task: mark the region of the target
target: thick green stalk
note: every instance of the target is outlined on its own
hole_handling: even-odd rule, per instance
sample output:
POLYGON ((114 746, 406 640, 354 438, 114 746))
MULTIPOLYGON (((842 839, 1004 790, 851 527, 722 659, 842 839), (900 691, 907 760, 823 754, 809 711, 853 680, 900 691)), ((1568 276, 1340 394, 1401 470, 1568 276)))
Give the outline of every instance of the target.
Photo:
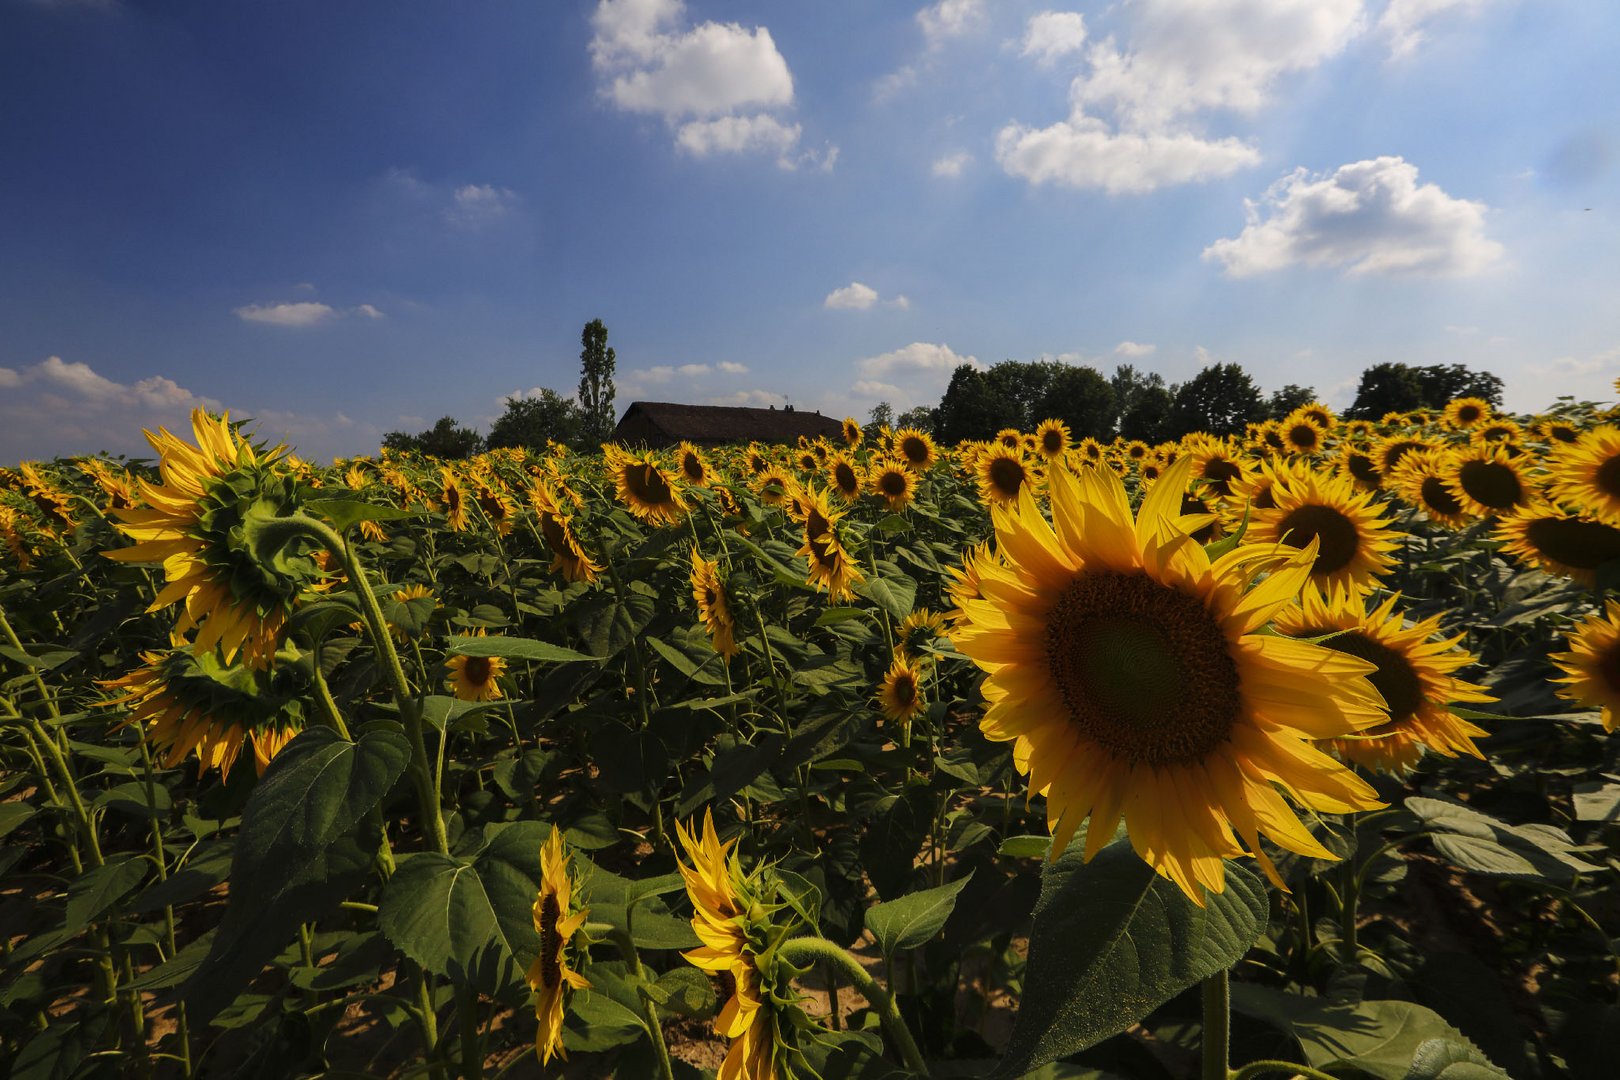
MULTIPOLYGON (((659 1062, 659 1076, 664 1080, 673 1080, 673 1066, 663 1035, 655 1004, 644 994, 640 994, 643 1018, 659 1062)), ((608 932, 618 947, 632 978, 640 978, 644 975, 637 951, 628 928, 609 927, 608 932)), ((627 921, 632 913, 627 910, 627 921)), ((603 926, 606 924, 589 924, 593 926, 603 926)))
POLYGON ((1201 1080, 1227 1080, 1229 1071, 1230 1015, 1229 973, 1224 969, 1204 980, 1202 985, 1203 1035, 1201 1080))
POLYGON ((872 1005, 877 1012, 888 1040, 908 1070, 921 1077, 929 1076, 928 1068, 910 1031, 904 1022, 892 997, 851 954, 831 941, 818 937, 798 937, 782 942, 778 947, 784 960, 797 966, 807 966, 822 961, 841 972, 872 1005))

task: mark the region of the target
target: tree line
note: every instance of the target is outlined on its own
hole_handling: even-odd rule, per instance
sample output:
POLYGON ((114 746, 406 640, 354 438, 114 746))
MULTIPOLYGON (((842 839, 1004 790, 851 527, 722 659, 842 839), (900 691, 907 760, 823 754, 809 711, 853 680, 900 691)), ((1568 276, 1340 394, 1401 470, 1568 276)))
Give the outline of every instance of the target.
MULTIPOLYGON (((1049 417, 1063 420, 1076 438, 1112 439, 1116 436, 1152 443, 1176 440, 1195 431, 1238 436, 1248 423, 1279 419, 1317 398, 1314 387, 1288 384, 1267 394, 1237 362, 1208 365, 1186 382, 1167 385, 1162 376, 1123 363, 1109 377, 1094 368, 1047 361, 1005 361, 984 369, 965 364, 955 368, 939 405, 915 407, 896 417, 890 404, 882 401, 871 412, 872 422, 923 428, 942 442, 989 439, 1005 428, 1029 430, 1049 417)), ((1387 361, 1365 369, 1346 417, 1376 420, 1387 413, 1442 407, 1455 397, 1474 396, 1500 408, 1503 384, 1497 376, 1455 364, 1419 366, 1387 361)))

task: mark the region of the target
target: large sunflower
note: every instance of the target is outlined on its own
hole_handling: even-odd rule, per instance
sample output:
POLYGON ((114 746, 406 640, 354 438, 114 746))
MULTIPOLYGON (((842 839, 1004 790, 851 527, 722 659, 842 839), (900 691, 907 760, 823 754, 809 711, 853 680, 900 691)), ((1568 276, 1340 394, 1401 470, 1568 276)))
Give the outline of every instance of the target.
POLYGON ((1069 449, 1072 437, 1068 425, 1060 419, 1049 419, 1044 421, 1036 428, 1035 435, 1038 453, 1049 462, 1060 462, 1069 449))
POLYGON ((1205 437, 1189 441, 1188 448, 1194 461, 1193 474, 1195 479, 1203 481, 1209 492, 1218 498, 1224 499, 1234 495, 1233 485, 1243 479, 1247 470, 1234 454, 1227 440, 1205 437))
POLYGON ((891 461, 880 461, 869 470, 868 477, 872 493, 884 499, 889 509, 897 513, 905 509, 913 499, 915 492, 915 480, 910 470, 902 463, 891 461))
POLYGON ((1620 600, 1610 599, 1604 612, 1593 613, 1574 628, 1567 640, 1569 651, 1552 655, 1551 659, 1565 672, 1565 677, 1551 680, 1561 684, 1559 694, 1579 704, 1600 709, 1603 725, 1612 733, 1620 723, 1620 600))
POLYGON ((832 487, 846 503, 857 501, 864 487, 862 469, 849 453, 839 452, 830 456, 826 469, 827 475, 832 487))
POLYGON ((1489 420, 1492 414, 1489 403, 1477 397, 1464 397, 1452 400, 1446 405, 1442 415, 1442 422, 1445 426, 1454 430, 1469 430, 1489 420))
POLYGON ((1252 510, 1246 544, 1281 544, 1301 549, 1312 546, 1314 554, 1310 578, 1321 588, 1350 587, 1361 591, 1371 587, 1375 578, 1389 573, 1395 562, 1389 554, 1395 547, 1395 531, 1390 529, 1381 508, 1372 504, 1370 494, 1355 491, 1348 479, 1312 470, 1290 474, 1274 483, 1271 492, 1275 507, 1252 510))
POLYGON ((938 457, 936 445, 930 435, 914 427, 905 427, 894 433, 894 446, 898 455, 911 470, 922 473, 932 467, 938 457))
POLYGON ((852 417, 846 417, 841 424, 841 436, 846 446, 851 449, 858 447, 862 440, 863 435, 862 426, 852 417))
POLYGON ((1336 466, 1340 474, 1349 478, 1358 491, 1377 491, 1383 484, 1383 475, 1373 450, 1364 446, 1346 443, 1338 450, 1336 466))
POLYGON ((618 497, 638 520, 654 526, 678 523, 688 512, 689 506, 677 483, 667 474, 650 453, 633 454, 613 444, 605 444, 604 449, 604 464, 613 478, 618 497))
POLYGON ((1097 470, 1052 472, 1049 525, 1030 492, 991 513, 1003 565, 978 562, 981 600, 962 598, 963 618, 951 632, 958 648, 988 673, 982 692, 990 704, 980 726, 990 739, 1014 741, 1014 764, 1029 776, 1031 792, 1045 795, 1055 858, 1088 815, 1087 859, 1107 844, 1122 816, 1137 854, 1196 901, 1224 887, 1222 860, 1252 852, 1274 874, 1259 845, 1261 833, 1290 851, 1333 859, 1288 808, 1283 792, 1310 809, 1339 814, 1379 806, 1371 787, 1312 744, 1355 732, 1386 719, 1367 676, 1374 665, 1329 649, 1258 632, 1307 582, 1316 551, 1238 549, 1214 561, 1176 525, 1192 459, 1184 457, 1149 491, 1134 521, 1120 480, 1097 470))
POLYGON ((197 655, 177 650, 166 653, 143 652, 143 666, 119 679, 100 682, 102 688, 122 690, 124 694, 102 703, 105 707, 128 707, 127 724, 140 728, 166 767, 175 767, 194 752, 199 762, 199 774, 213 767, 227 778, 245 746, 251 748, 257 771, 262 774, 272 759, 305 727, 295 694, 276 692, 283 677, 238 666, 225 666, 213 652, 197 655))
POLYGON ((320 569, 310 554, 312 542, 294 540, 269 559, 254 549, 252 523, 299 511, 296 481, 276 467, 281 448, 259 451, 232 428, 227 415, 216 419, 199 408, 191 416, 196 447, 162 429, 146 438, 158 452, 161 484, 140 481, 141 506, 112 511, 118 530, 137 542, 130 547, 104 552, 105 557, 125 562, 162 564, 166 583, 148 609, 153 612, 178 602, 184 606, 172 632, 178 641, 195 632, 192 649, 200 654, 218 647, 228 665, 240 651, 250 668, 266 668, 272 663, 281 631, 301 593, 320 583, 320 569))
POLYGON ((680 471, 685 481, 691 486, 707 486, 711 477, 711 469, 707 461, 699 449, 687 440, 679 444, 678 457, 680 471))
POLYGON ((1476 445, 1453 453, 1448 459, 1442 478, 1451 494, 1469 514, 1479 517, 1508 513, 1531 504, 1535 501, 1535 489, 1518 464, 1498 446, 1476 445))
MULTIPOLYGON (((447 685, 457 699, 476 702, 496 700, 505 697, 504 693, 497 680, 506 672, 506 660, 500 657, 467 656, 457 654, 445 659, 445 666, 448 670, 447 685)), ((486 636, 482 627, 473 632, 475 636, 486 636)))
POLYGON ((1620 527, 1578 515, 1569 514, 1549 506, 1539 506, 1500 518, 1495 533, 1503 551, 1547 573, 1567 576, 1589 587, 1596 584, 1597 569, 1607 563, 1620 564, 1620 527))
POLYGON ((540 853, 541 884, 532 908, 533 923, 540 940, 539 952, 527 973, 527 982, 535 997, 535 1009, 539 1024, 536 1040, 536 1051, 544 1065, 555 1055, 566 1060, 562 1039, 562 1025, 568 991, 590 989, 590 982, 568 966, 567 950, 573 937, 584 925, 589 909, 576 909, 573 886, 560 828, 554 827, 540 853))
POLYGON ((1391 487, 1409 504, 1423 510, 1431 521, 1444 527, 1456 529, 1465 526, 1470 520, 1467 510, 1455 496, 1443 478, 1450 452, 1436 448, 1425 448, 1404 454, 1390 476, 1391 487))
POLYGON ((701 618, 709 632, 714 649, 727 661, 739 651, 734 638, 735 623, 719 570, 718 563, 704 559, 695 544, 690 553, 691 565, 690 580, 694 598, 701 618))
POLYGON ((1315 455, 1325 450, 1326 430, 1312 418, 1297 412, 1282 420, 1278 427, 1286 452, 1303 455, 1315 455))
POLYGON ((1604 425, 1588 430, 1576 443, 1561 445, 1551 461, 1551 491, 1555 497, 1598 519, 1620 524, 1620 428, 1604 425))
POLYGON ((1427 748, 1449 758, 1462 754, 1483 758, 1472 739, 1489 733, 1453 713, 1452 703, 1494 701, 1483 689, 1452 674, 1477 658, 1455 647, 1461 636, 1439 641, 1440 615, 1407 626, 1395 609, 1396 595, 1369 612, 1363 597, 1348 591, 1336 591, 1329 599, 1313 588, 1306 588, 1300 604, 1279 613, 1274 626, 1292 637, 1313 638, 1334 634, 1322 643, 1327 647, 1377 665, 1369 679, 1382 696, 1390 712, 1388 721, 1349 737, 1334 739, 1330 744, 1339 756, 1366 767, 1402 774, 1411 771, 1427 748))
POLYGON ((825 494, 808 483, 801 488, 805 511, 804 522, 804 543, 797 553, 807 557, 809 568, 808 583, 828 589, 829 597, 835 602, 853 597, 853 585, 864 580, 864 576, 843 545, 838 525, 843 513, 830 509, 825 494))
POLYGON ((989 504, 1004 504, 1017 500, 1020 492, 1031 485, 1032 471, 1021 449, 1011 449, 997 443, 980 457, 977 468, 977 478, 981 497, 989 504))
POLYGON ((552 556, 551 571, 560 573, 570 582, 595 582, 603 567, 592 559, 576 536, 569 516, 563 513, 558 493, 544 478, 536 477, 530 492, 530 501, 536 513, 537 528, 552 556))
POLYGON ((742 872, 733 853, 735 840, 722 845, 714 828, 712 812, 706 811, 701 837, 677 821, 677 835, 692 865, 676 861, 694 909, 691 926, 703 945, 682 955, 701 970, 730 977, 732 993, 713 1023, 713 1031, 733 1041, 717 1076, 722 1080, 777 1080, 777 1060, 781 1042, 777 1028, 776 993, 792 993, 790 986, 779 986, 774 974, 776 965, 767 961, 772 929, 758 882, 742 872))

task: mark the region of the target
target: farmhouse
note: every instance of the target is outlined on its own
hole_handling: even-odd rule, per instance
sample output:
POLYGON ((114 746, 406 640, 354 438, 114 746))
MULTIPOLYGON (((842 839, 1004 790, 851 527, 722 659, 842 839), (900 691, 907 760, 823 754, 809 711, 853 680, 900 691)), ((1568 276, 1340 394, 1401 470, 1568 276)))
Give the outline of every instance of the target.
POLYGON ((814 412, 796 411, 791 406, 781 409, 714 406, 638 401, 629 406, 615 429, 614 440, 624 445, 644 445, 651 448, 671 447, 685 440, 701 447, 753 442, 783 444, 796 443, 800 436, 813 439, 821 435, 835 440, 840 437, 841 422, 814 412))

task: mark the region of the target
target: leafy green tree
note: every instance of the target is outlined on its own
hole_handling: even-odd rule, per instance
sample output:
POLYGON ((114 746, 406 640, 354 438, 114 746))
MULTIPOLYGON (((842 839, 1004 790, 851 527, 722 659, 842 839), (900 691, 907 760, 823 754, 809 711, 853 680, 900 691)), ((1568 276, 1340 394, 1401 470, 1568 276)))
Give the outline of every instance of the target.
POLYGON ((1494 408, 1501 408, 1503 384, 1500 378, 1489 372, 1475 372, 1460 364, 1427 365, 1416 370, 1422 387, 1423 403, 1428 408, 1440 408, 1457 397, 1476 397, 1486 401, 1494 408))
POLYGON ((988 373, 964 363, 955 369, 938 409, 935 437, 946 443, 953 443, 963 439, 989 439, 1003 427, 1022 426, 1025 417, 1016 398, 1006 394, 1005 377, 992 382, 988 373))
POLYGON ((615 391, 613 377, 616 361, 616 351, 607 345, 608 330, 600 319, 593 319, 582 330, 582 373, 577 396, 582 417, 581 437, 592 446, 611 438, 615 425, 613 406, 615 391))
POLYGON ((543 388, 537 397, 508 397, 505 402, 505 412, 493 423, 485 443, 491 449, 507 447, 545 448, 548 439, 571 445, 579 445, 583 422, 582 412, 572 399, 563 397, 549 388, 543 388))
POLYGON ((1298 408, 1316 401, 1316 393, 1313 387, 1294 384, 1287 384, 1280 389, 1273 392, 1269 397, 1266 404, 1266 418, 1276 420, 1282 419, 1298 408))
POLYGON ((458 459, 474 456, 482 449, 483 439, 475 430, 463 427, 452 417, 444 416, 439 419, 433 427, 416 435, 396 431, 385 434, 382 441, 383 448, 399 451, 413 451, 445 459, 458 459))
POLYGON ((932 434, 935 428, 936 416, 936 410, 928 407, 919 405, 905 411, 895 418, 894 425, 897 429, 911 427, 932 434))
POLYGON ((1351 418, 1376 420, 1390 412, 1406 412, 1422 407, 1424 403, 1423 381, 1417 368, 1407 364, 1396 362, 1381 362, 1362 371, 1355 399, 1345 414, 1351 418))
POLYGON ((885 425, 893 427, 894 417, 893 406, 887 401, 881 401, 870 411, 869 423, 875 427, 885 425))
POLYGON ((1123 428, 1125 418, 1136 406, 1139 396, 1148 390, 1165 388, 1163 377, 1157 373, 1139 373, 1131 364, 1123 364, 1116 367, 1116 371, 1110 379, 1110 385, 1114 392, 1116 416, 1119 426, 1123 428))
POLYGON ((1035 414, 1054 377, 1065 366, 1052 362, 1025 362, 1005 360, 992 366, 986 373, 987 387, 996 400, 1010 404, 1012 415, 1000 427, 1017 427, 1026 431, 1041 418, 1035 414))
POLYGON ((1115 429, 1116 400, 1114 388, 1108 379, 1091 367, 1058 365, 1041 396, 1027 420, 1029 428, 1050 417, 1065 421, 1075 439, 1087 437, 1110 439, 1115 429))
POLYGON ((1135 391, 1130 409, 1121 417, 1120 434, 1125 438, 1155 444, 1171 438, 1170 417, 1173 405, 1172 395, 1160 380, 1158 384, 1142 386, 1135 391))
POLYGON ((1238 363, 1208 365, 1190 380, 1173 388, 1169 438, 1177 438, 1189 433, 1201 431, 1217 435, 1235 435, 1243 433, 1245 424, 1265 418, 1265 405, 1258 387, 1238 363))

